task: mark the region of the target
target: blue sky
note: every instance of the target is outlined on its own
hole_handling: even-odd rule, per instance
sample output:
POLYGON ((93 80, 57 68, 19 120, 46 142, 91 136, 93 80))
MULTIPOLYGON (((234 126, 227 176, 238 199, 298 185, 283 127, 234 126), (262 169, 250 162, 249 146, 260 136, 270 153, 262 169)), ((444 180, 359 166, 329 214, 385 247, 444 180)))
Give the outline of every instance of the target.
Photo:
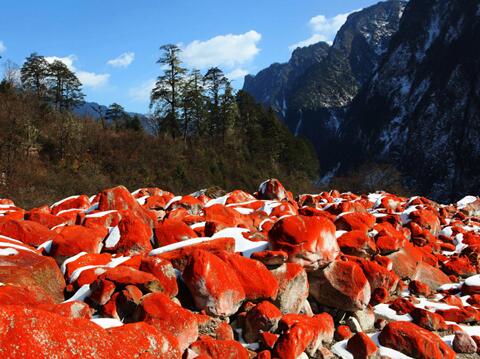
POLYGON ((324 40, 331 41, 337 29, 343 22, 347 13, 372 5, 378 1, 366 0, 248 0, 236 1, 214 0, 135 0, 47 0, 7 0, 0 5, 0 54, 3 61, 8 59, 20 65, 29 54, 35 51, 51 59, 55 57, 61 58, 77 75, 83 83, 88 100, 108 105, 113 102, 121 103, 128 111, 146 112, 148 108, 148 94, 154 80, 161 70, 155 62, 160 54, 158 48, 165 43, 180 44, 184 51, 184 59, 188 67, 206 68, 212 66, 219 66, 234 79, 234 87, 241 88, 244 73, 254 74, 271 63, 287 61, 294 47, 324 40))

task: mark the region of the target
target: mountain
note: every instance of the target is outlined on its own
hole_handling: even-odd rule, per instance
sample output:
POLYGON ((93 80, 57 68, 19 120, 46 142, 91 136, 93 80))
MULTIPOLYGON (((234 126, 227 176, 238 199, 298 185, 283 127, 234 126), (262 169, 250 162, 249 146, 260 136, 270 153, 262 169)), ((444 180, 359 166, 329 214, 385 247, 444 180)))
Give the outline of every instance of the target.
POLYGON ((347 149, 343 156, 344 163, 357 163, 369 158, 396 164, 400 170, 406 174, 409 184, 423 193, 439 200, 451 200, 469 192, 478 193, 480 189, 480 6, 479 0, 411 0, 407 6, 398 31, 391 40, 390 46, 379 67, 354 100, 341 130, 343 147, 347 149))
POLYGON ((243 89, 251 95, 260 103, 268 107, 272 107, 277 114, 284 118, 286 114, 286 103, 296 79, 302 75, 308 69, 313 65, 319 63, 328 55, 328 51, 330 47, 326 42, 321 42, 309 46, 295 49, 288 63, 275 63, 260 72, 255 76, 249 75, 245 77, 243 89))
POLYGON ((78 106, 74 109, 74 113, 80 116, 93 117, 91 118, 99 119, 105 115, 108 109, 108 107, 104 105, 101 105, 95 102, 84 102, 84 103, 78 106))
POLYGON ((322 169, 330 169, 336 165, 334 157, 324 155, 338 146, 338 131, 342 123, 349 104, 376 68, 382 56, 386 51, 391 37, 398 29, 406 1, 385 1, 351 14, 336 36, 326 55, 317 57, 317 61, 299 61, 298 57, 304 54, 310 55, 309 51, 295 51, 289 63, 282 65, 273 65, 268 69, 261 71, 257 76, 245 78, 244 90, 251 93, 259 102, 271 105, 267 99, 274 98, 273 104, 282 104, 273 107, 284 119, 287 125, 295 135, 304 136, 312 141, 319 155, 322 169), (292 60, 311 65, 306 68, 302 67, 302 71, 293 72, 293 76, 282 82, 289 84, 287 93, 283 90, 285 87, 271 89, 276 74, 279 78, 282 69, 287 68, 292 60))

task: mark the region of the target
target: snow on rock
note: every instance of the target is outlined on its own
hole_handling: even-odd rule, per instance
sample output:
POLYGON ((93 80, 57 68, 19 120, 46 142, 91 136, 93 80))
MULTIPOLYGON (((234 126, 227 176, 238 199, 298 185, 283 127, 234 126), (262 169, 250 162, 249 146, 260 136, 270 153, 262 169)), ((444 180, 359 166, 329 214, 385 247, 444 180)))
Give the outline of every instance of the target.
MULTIPOLYGON (((396 335, 417 330, 434 346, 439 344, 428 328, 443 329, 457 325, 471 336, 480 335, 480 276, 478 269, 480 234, 480 218, 465 214, 467 207, 478 200, 470 195, 451 205, 434 204, 423 197, 403 198, 383 191, 364 195, 333 191, 297 196, 298 200, 275 178, 260 184, 258 192, 251 194, 237 190, 213 199, 207 196, 208 190, 181 197, 151 187, 130 193, 124 186, 106 190, 95 196, 78 195, 61 200, 48 209, 49 217, 37 216, 35 225, 21 219, 6 225, 0 224, 0 312, 13 302, 26 313, 33 308, 65 318, 84 316, 87 325, 120 340, 140 336, 138 346, 153 348, 161 343, 176 357, 192 357, 207 354, 211 357, 326 357, 332 353, 342 358, 354 358, 358 353, 348 351, 367 349, 391 358, 409 358, 418 341, 412 336, 399 344, 394 341, 396 335), (347 328, 354 332, 361 330, 369 336, 357 334, 351 343, 334 328, 347 328), (130 253, 126 254, 120 248, 127 235, 130 253), (88 246, 88 233, 95 233, 95 247, 88 246), (57 217, 74 215, 76 220, 59 222, 57 217), (146 237, 152 246, 140 251, 146 237), (131 232, 125 230, 125 222, 131 226, 131 232), (407 323, 389 327, 387 323, 407 323), (383 338, 390 347, 380 344, 383 338), (63 252, 57 253, 61 243, 63 252)), ((450 356, 454 336, 442 333, 442 351, 450 356)), ((0 206, 8 206, 9 214, 24 210, 0 199, 0 206)))

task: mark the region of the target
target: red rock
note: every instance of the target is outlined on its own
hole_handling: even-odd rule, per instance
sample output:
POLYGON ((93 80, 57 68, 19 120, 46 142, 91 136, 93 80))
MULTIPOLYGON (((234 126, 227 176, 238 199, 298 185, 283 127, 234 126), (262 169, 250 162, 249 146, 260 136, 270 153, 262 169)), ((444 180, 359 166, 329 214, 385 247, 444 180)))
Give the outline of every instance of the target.
POLYGON ((204 202, 199 199, 189 195, 182 197, 178 200, 171 203, 167 210, 172 211, 178 209, 185 209, 187 214, 196 215, 200 215, 202 212, 204 206, 204 202))
POLYGON ((94 253, 100 253, 103 246, 103 240, 107 233, 106 230, 94 229, 75 225, 77 226, 71 226, 59 227, 55 230, 60 234, 53 241, 50 253, 56 259, 58 263, 62 263, 65 259, 81 252, 94 253))
MULTIPOLYGON (((472 294, 467 300, 468 303, 473 306, 480 307, 480 294, 472 294)), ((458 297, 453 297, 456 298, 458 297)))
POLYGON ((392 301, 389 305, 391 309, 395 310, 398 315, 408 314, 416 308, 412 302, 405 298, 396 298, 396 299, 392 301))
POLYGON ((256 198, 264 200, 293 201, 293 195, 285 189, 283 185, 281 184, 279 180, 275 179, 270 179, 260 184, 256 198))
POLYGON ((120 286, 135 285, 145 293, 152 292, 157 292, 162 290, 162 287, 157 278, 153 275, 149 273, 144 272, 131 267, 123 266, 118 266, 113 268, 108 268, 105 273, 99 276, 99 280, 107 280, 113 282, 116 286, 120 286))
POLYGON ((299 313, 303 305, 309 294, 309 285, 306 272, 301 265, 293 263, 286 263, 272 270, 272 272, 277 279, 279 286, 277 297, 275 303, 281 311, 283 313, 299 313))
POLYGON ((422 261, 422 255, 420 251, 410 243, 408 241, 402 249, 387 256, 392 262, 392 268, 395 273, 402 279, 409 278, 413 277, 417 269, 418 264, 422 261))
POLYGON ((466 257, 456 257, 458 258, 453 258, 442 264, 442 268, 444 272, 448 275, 453 275, 463 277, 467 277, 475 275, 477 272, 475 268, 466 257))
POLYGON ((143 313, 143 321, 155 327, 161 331, 172 335, 177 338, 180 350, 183 352, 189 345, 198 339, 198 329, 197 320, 195 315, 174 302, 168 297, 161 293, 152 293, 144 296, 141 305, 143 313))
POLYGON ((257 260, 261 262, 267 266, 278 266, 283 264, 287 261, 288 257, 287 253, 283 251, 277 251, 265 250, 267 251, 256 252, 251 255, 251 258, 257 260))
POLYGON ((349 339, 347 343, 347 350, 353 354, 354 359, 360 359, 375 358, 378 348, 369 336, 362 332, 359 332, 349 339))
POLYGON ((241 190, 234 190, 229 194, 225 204, 242 203, 251 201, 255 200, 255 197, 248 193, 241 190))
POLYGON ((306 324, 302 323, 296 323, 283 334, 277 341, 274 350, 274 356, 281 358, 296 358, 300 356, 306 349, 309 344, 314 340, 314 333, 312 329, 306 324))
POLYGON ((450 278, 438 268, 432 266, 424 262, 420 262, 418 265, 414 274, 410 279, 415 280, 422 282, 430 287, 431 290, 436 290, 440 285, 451 283, 450 278))
POLYGON ((211 317, 207 315, 197 314, 196 317, 198 326, 199 336, 202 336, 206 335, 218 340, 234 340, 234 336, 232 327, 228 323, 224 321, 219 318, 211 317))
POLYGON ((255 359, 271 359, 271 355, 270 351, 266 350, 262 350, 264 351, 259 352, 256 357, 255 359))
POLYGON ((78 209, 87 210, 91 205, 90 201, 88 196, 84 195, 74 196, 65 199, 55 204, 51 208, 51 213, 56 216, 59 212, 71 209, 78 209))
POLYGON ((378 287, 373 289, 371 296, 371 304, 376 305, 381 303, 385 303, 389 298, 389 291, 384 288, 378 287))
POLYGON ((194 299, 197 309, 206 310, 208 314, 219 316, 230 316, 236 312, 245 298, 245 292, 234 270, 230 268, 227 264, 215 255, 206 251, 198 250, 194 250, 182 274, 182 276, 194 299))
POLYGON ((240 213, 231 207, 227 207, 221 204, 214 204, 208 207, 204 208, 206 225, 205 226, 206 235, 210 236, 222 229, 233 227, 241 227, 245 228, 254 229, 253 222, 252 218, 248 215, 244 215, 240 213))
POLYGON ((298 214, 297 207, 292 204, 289 202, 282 202, 281 204, 273 208, 270 214, 270 217, 276 217, 278 218, 289 215, 296 215, 298 214))
POLYGON ((380 265, 375 262, 366 260, 359 261, 359 263, 369 283, 372 290, 379 288, 383 288, 389 293, 393 293, 396 289, 399 282, 398 276, 393 272, 380 265))
POLYGON ((194 238, 198 237, 194 230, 189 226, 182 221, 173 219, 166 219, 161 222, 160 221, 154 229, 155 236, 160 247, 179 242, 187 239, 194 238))
POLYGON ((407 355, 422 359, 444 359, 455 358, 455 352, 443 342, 439 336, 410 322, 397 321, 388 323, 379 335, 379 341, 381 345, 386 346, 399 351, 407 355))
POLYGON ((235 249, 235 239, 228 237, 226 238, 218 238, 200 243, 181 248, 177 250, 170 251, 159 255, 158 256, 171 262, 174 267, 175 268, 183 272, 184 269, 190 257, 195 250, 204 250, 213 253, 218 253, 222 251, 233 253, 235 249))
MULTIPOLYGON (((48 358, 58 357, 63 358, 97 358, 101 359, 112 358, 132 358, 142 355, 146 358, 172 358, 169 354, 179 352, 162 341, 153 341, 147 337, 144 341, 134 340, 133 334, 126 329, 123 335, 131 337, 131 341, 125 338, 117 339, 117 334, 121 329, 107 331, 89 320, 78 318, 73 319, 42 310, 17 306, 1 306, 0 311, 0 326, 3 330, 3 334, 0 338, 0 356, 7 358, 33 358, 37 357, 48 358), (162 344, 157 346, 158 350, 155 355, 145 355, 145 351, 151 349, 148 342, 162 344), (156 354, 166 354, 158 356, 156 354)), ((148 332, 146 328, 140 325, 142 329, 137 335, 148 332)))
MULTIPOLYGON (((459 297, 452 295, 446 295, 440 300, 443 302, 450 305, 454 306, 463 307, 463 303, 461 299, 459 297)), ((468 298, 467 301, 468 303, 468 298)))
POLYGON ((442 331, 447 330, 447 325, 445 321, 442 316, 436 313, 428 311, 424 309, 419 308, 415 308, 409 313, 412 318, 414 323, 425 329, 432 331, 442 331))
POLYGON ((374 227, 376 220, 374 216, 368 213, 362 212, 352 212, 350 213, 346 213, 341 215, 336 219, 335 224, 337 230, 344 230, 346 231, 359 230, 366 233, 374 227))
POLYGON ((333 340, 334 332, 334 324, 333 319, 328 313, 324 313, 310 317, 302 315, 289 314, 283 317, 278 328, 286 328, 276 343, 274 350, 275 355, 281 358, 297 358, 304 350, 308 355, 313 356, 322 345, 322 343, 329 343, 333 340))
POLYGON ((190 349, 198 355, 201 356, 205 356, 205 358, 244 359, 250 359, 247 350, 238 342, 231 340, 221 340, 207 339, 207 337, 201 340, 197 341, 190 346, 190 349))
POLYGON ((268 332, 261 332, 260 335, 261 343, 266 347, 270 349, 273 349, 277 340, 278 340, 279 336, 280 335, 268 332))
POLYGON ((64 317, 73 318, 79 318, 90 319, 92 318, 93 310, 86 303, 78 301, 71 301, 58 304, 39 304, 34 308, 39 309, 60 315, 64 317))
POLYGON ((111 262, 112 258, 111 254, 107 253, 95 254, 90 254, 86 253, 74 260, 70 259, 68 263, 62 265, 65 269, 65 276, 70 279, 74 271, 82 267, 89 266, 101 266, 106 265, 111 262))
POLYGON ((147 224, 153 227, 154 218, 148 211, 141 206, 125 187, 119 186, 114 188, 103 190, 98 196, 98 211, 105 211, 112 210, 123 211, 128 210, 132 212, 132 214, 140 218, 147 224))
POLYGON ((271 242, 274 250, 282 250, 288 253, 290 262, 301 264, 308 270, 313 270, 324 266, 333 261, 339 252, 339 248, 335 236, 335 227, 332 222, 324 218, 318 217, 292 216, 278 220, 269 232, 269 239, 271 242))
POLYGON ((368 258, 374 254, 377 249, 374 241, 363 231, 353 230, 354 231, 347 232, 340 236, 337 240, 339 246, 342 252, 346 254, 361 257, 368 258))
POLYGON ((20 241, 26 244, 33 246, 37 246, 41 244, 50 240, 54 240, 58 238, 58 234, 50 230, 43 225, 36 222, 24 220, 19 221, 15 220, 8 220, 0 222, 0 234, 20 241))
POLYGON ((34 222, 38 223, 50 229, 59 225, 65 224, 70 225, 76 224, 71 221, 67 221, 65 218, 57 216, 51 214, 38 211, 31 210, 25 217, 25 219, 34 222))
POLYGON ((33 306, 43 304, 53 304, 54 302, 50 294, 40 287, 32 285, 28 287, 12 284, 5 284, 0 286, 0 301, 1 305, 14 305, 33 306))
POLYGON ((426 297, 430 295, 431 293, 430 286, 429 288, 426 284, 416 280, 412 280, 409 284, 409 288, 410 292, 416 295, 421 295, 426 297))
POLYGON ((385 255, 395 252, 399 250, 404 246, 406 241, 405 238, 399 237, 395 237, 387 235, 377 236, 376 244, 380 254, 385 255))
POLYGON ((440 315, 447 321, 459 323, 474 323, 480 321, 480 312, 472 307, 466 307, 462 308, 454 308, 442 310, 436 310, 436 313, 440 315))
POLYGON ((261 262, 244 257, 238 254, 234 254, 226 252, 221 252, 217 254, 235 273, 245 292, 245 299, 254 301, 264 299, 268 299, 275 300, 278 293, 278 282, 276 278, 261 262))
POLYGON ((146 254, 152 250, 152 246, 151 241, 153 234, 152 230, 149 225, 139 218, 131 215, 123 217, 118 226, 120 233, 120 239, 116 245, 111 249, 116 253, 129 256, 139 254, 146 254))
POLYGON ((458 353, 471 354, 475 354, 477 351, 477 345, 473 338, 472 337, 463 331, 456 331, 454 337, 452 344, 453 349, 458 353))
POLYGON ((278 323, 282 316, 281 311, 276 306, 269 302, 264 301, 259 304, 247 312, 245 319, 245 327, 243 332, 243 336, 246 342, 251 343, 258 341, 261 332, 275 331, 278 323))
POLYGON ((166 260, 159 257, 145 257, 147 258, 142 258, 141 263, 140 270, 153 274, 157 278, 162 289, 161 290, 162 293, 170 297, 175 297, 178 293, 178 288, 176 276, 174 269, 170 262, 166 260))
POLYGON ((325 268, 309 273, 310 290, 310 294, 318 303, 332 307, 348 311, 354 311, 364 309, 370 301, 371 293, 370 285, 360 266, 353 262, 335 261, 325 268))
POLYGON ((117 319, 125 323, 136 322, 142 319, 143 313, 139 307, 143 293, 140 289, 133 285, 127 285, 124 289, 119 292, 114 293, 111 297, 110 300, 101 307, 101 311, 103 315, 117 319))
POLYGON ((114 292, 116 287, 114 283, 108 280, 101 279, 97 279, 90 285, 90 289, 92 293, 89 297, 94 303, 100 306, 105 305, 110 299, 114 292))
POLYGON ((339 325, 336 330, 334 336, 334 337, 336 341, 341 341, 347 339, 349 339, 353 334, 349 327, 346 325, 339 325))
MULTIPOLYGON (((61 272, 55 262, 52 258, 43 256, 35 252, 18 250, 18 254, 0 257, 0 282, 5 283, 22 286, 34 291, 39 287, 51 297, 52 301, 56 302, 60 302, 64 300, 63 292, 65 287, 65 281, 61 272)), ((6 241, 2 237, 1 241, 6 241)))
POLYGON ((437 213, 427 209, 419 209, 414 211, 409 214, 409 218, 415 223, 419 225, 420 227, 429 231, 434 235, 438 235, 440 228, 440 222, 437 213))
MULTIPOLYGON (((136 323, 128 324, 122 326, 108 329, 109 334, 110 333, 114 340, 121 344, 121 348, 136 348, 141 358, 158 358, 163 359, 180 358, 182 353, 179 348, 178 341, 175 337, 168 333, 163 332, 148 324, 143 322, 136 323)), ((125 354, 121 357, 134 357, 125 349, 125 354)))
POLYGON ((122 217, 121 213, 116 210, 110 210, 106 211, 93 211, 86 215, 85 216, 83 222, 83 226, 91 228, 104 227, 104 228, 109 227, 113 227, 117 226, 120 221, 122 217))

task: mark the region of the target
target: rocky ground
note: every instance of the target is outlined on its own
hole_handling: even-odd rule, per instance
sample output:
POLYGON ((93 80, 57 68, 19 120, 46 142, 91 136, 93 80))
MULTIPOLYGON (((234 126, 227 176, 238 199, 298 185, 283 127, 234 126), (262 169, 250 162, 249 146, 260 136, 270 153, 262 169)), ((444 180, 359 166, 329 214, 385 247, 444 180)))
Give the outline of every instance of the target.
POLYGON ((84 195, 70 197, 50 205, 24 211, 8 199, 0 200, 0 356, 4 358, 294 358, 433 358, 476 357, 480 346, 480 231, 480 199, 469 196, 452 205, 441 205, 421 197, 403 198, 387 193, 359 195, 334 191, 294 198, 277 180, 267 180, 254 195, 238 190, 226 194, 218 190, 201 191, 182 197, 156 188, 144 188, 131 193, 124 186, 108 189, 91 197, 84 195))

